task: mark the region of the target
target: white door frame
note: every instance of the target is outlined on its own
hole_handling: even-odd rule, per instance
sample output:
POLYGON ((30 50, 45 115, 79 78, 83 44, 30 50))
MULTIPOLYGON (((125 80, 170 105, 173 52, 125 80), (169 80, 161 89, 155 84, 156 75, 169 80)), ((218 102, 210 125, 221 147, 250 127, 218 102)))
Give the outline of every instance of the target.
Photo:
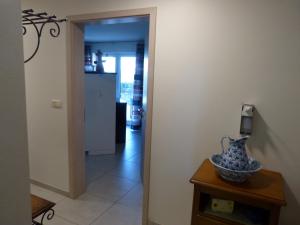
POLYGON ((156 7, 128 10, 104 12, 90 14, 67 16, 67 31, 67 84, 68 106, 68 127, 69 169, 69 181, 70 197, 75 198, 85 192, 86 188, 85 176, 84 145, 84 70, 83 49, 84 45, 83 34, 83 24, 87 22, 104 19, 137 16, 149 16, 149 40, 148 65, 147 112, 145 134, 144 157, 144 186, 143 209, 143 225, 148 225, 148 219, 149 198, 150 178, 150 167, 151 145, 152 123, 153 97, 154 73, 155 42, 156 32, 156 7))

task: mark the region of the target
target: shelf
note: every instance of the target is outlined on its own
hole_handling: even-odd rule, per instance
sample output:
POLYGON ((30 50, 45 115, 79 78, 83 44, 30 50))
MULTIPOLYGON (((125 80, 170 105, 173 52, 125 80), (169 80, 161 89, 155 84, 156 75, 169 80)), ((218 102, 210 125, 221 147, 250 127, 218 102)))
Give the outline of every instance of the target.
POLYGON ((260 171, 255 175, 249 178, 246 182, 239 184, 226 181, 221 179, 208 159, 206 159, 199 168, 190 180, 190 182, 194 184, 194 189, 193 208, 191 225, 278 225, 280 210, 282 206, 286 205, 283 189, 283 178, 281 174, 273 171, 263 170, 260 171), (216 212, 215 208, 218 205, 214 205, 214 210, 212 210, 212 199, 220 199, 234 201, 234 208, 226 211, 233 211, 230 213, 216 212))
POLYGON ((261 208, 245 204, 235 201, 234 204, 234 208, 232 213, 227 213, 217 212, 212 210, 212 199, 215 198, 219 198, 206 193, 201 193, 200 196, 199 213, 203 216, 209 217, 212 219, 219 221, 224 221, 224 220, 228 223, 238 224, 243 225, 268 225, 269 223, 270 214, 269 211, 261 208))
MULTIPOLYGON (((240 207, 240 206, 235 208, 233 213, 232 214, 228 213, 215 212, 211 210, 211 207, 207 207, 202 213, 211 215, 217 219, 220 218, 225 219, 230 221, 239 223, 245 225, 265 225, 269 223, 265 222, 254 222, 249 219, 245 214, 249 213, 248 209, 244 207, 240 207)), ((263 219, 261 220, 265 220, 267 219, 263 219)))

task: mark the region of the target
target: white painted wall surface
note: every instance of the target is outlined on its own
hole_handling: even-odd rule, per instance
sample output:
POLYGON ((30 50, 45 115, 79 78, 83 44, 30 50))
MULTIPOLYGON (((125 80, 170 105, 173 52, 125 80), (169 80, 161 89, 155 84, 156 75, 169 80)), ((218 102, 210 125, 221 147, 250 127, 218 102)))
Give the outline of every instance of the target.
MULTIPOLYGON (((30 172, 30 178, 41 183, 48 185, 66 192, 69 192, 69 178, 68 155, 67 151, 68 147, 67 122, 67 112, 66 67, 65 41, 64 37, 65 31, 65 24, 61 24, 61 35, 57 38, 50 38, 49 31, 50 26, 45 26, 39 50, 37 54, 32 60, 25 64, 26 99, 27 109, 28 137, 30 172), (57 99, 62 101, 62 109, 52 108, 51 103, 51 99, 57 99)), ((37 42, 37 38, 35 33, 29 29, 27 35, 23 38, 24 42, 24 54, 26 58, 32 53, 37 42)), ((47 8, 41 7, 41 9, 37 8, 33 5, 24 8, 33 8, 44 12, 47 8)))
POLYGON ((116 116, 116 76, 112 75, 86 74, 85 77, 85 146, 85 150, 92 154, 115 154, 115 138, 116 116))
POLYGON ((31 221, 31 212, 29 190, 29 179, 28 156, 27 141, 26 118, 25 86, 22 45, 20 0, 1 0, 0 5, 0 28, 1 32, 0 37, 0 175, 1 179, 0 184, 0 225, 29 225, 31 221))
MULTIPOLYGON (((300 208, 300 183, 298 177, 300 166, 299 136, 300 130, 299 112, 300 80, 300 2, 296 0, 255 0, 251 1, 233 0, 113 0, 109 1, 99 0, 55 0, 49 1, 23 0, 23 7, 46 10, 59 16, 94 12, 158 6, 157 25, 154 94, 154 105, 151 164, 150 218, 157 223, 163 225, 190 225, 193 187, 188 180, 204 159, 216 152, 220 151, 219 140, 224 135, 237 135, 239 128, 241 102, 256 104, 257 111, 254 135, 249 146, 251 151, 263 164, 267 168, 282 172, 285 178, 288 206, 282 210, 281 225, 292 225, 297 221, 300 208)), ((48 100, 57 95, 62 99, 66 98, 65 43, 64 31, 59 40, 49 40, 45 37, 36 59, 28 65, 26 77, 28 85, 27 91, 31 122, 31 153, 37 151, 36 144, 40 142, 33 133, 43 133, 42 137, 46 146, 59 142, 60 156, 53 150, 54 159, 45 157, 45 161, 59 169, 61 174, 67 179, 65 163, 67 156, 67 142, 66 135, 67 117, 65 109, 58 115, 47 107, 48 100), (49 135, 53 130, 35 121, 33 115, 38 115, 53 123, 58 117, 61 123, 56 123, 55 131, 59 131, 59 135, 49 135)), ((51 184, 61 187, 66 187, 60 179, 53 179, 51 184)), ((42 151, 49 152, 48 147, 42 151)))

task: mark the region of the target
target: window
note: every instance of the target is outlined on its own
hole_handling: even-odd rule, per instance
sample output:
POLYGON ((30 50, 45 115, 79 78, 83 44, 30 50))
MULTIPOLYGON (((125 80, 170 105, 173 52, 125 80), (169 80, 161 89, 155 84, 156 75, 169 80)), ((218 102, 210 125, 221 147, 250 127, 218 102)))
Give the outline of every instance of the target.
POLYGON ((121 83, 131 83, 133 84, 136 64, 136 57, 121 57, 121 83))
MULTIPOLYGON (((102 62, 105 74, 106 73, 116 73, 116 57, 114 56, 102 56, 102 62)), ((86 71, 96 71, 97 64, 96 63, 98 59, 95 52, 93 52, 92 55, 92 68, 88 68, 91 70, 87 70, 86 68, 86 71)))
POLYGON ((133 88, 134 76, 136 67, 135 63, 136 57, 129 57, 125 56, 127 57, 121 57, 121 99, 127 102, 130 102, 132 98, 133 92, 133 88))
POLYGON ((132 101, 133 95, 133 90, 134 78, 136 67, 136 57, 132 56, 123 56, 120 58, 121 80, 121 101, 127 102, 127 121, 130 122, 131 118, 132 101))
POLYGON ((116 57, 110 56, 103 56, 102 59, 104 70, 105 73, 116 73, 116 57))

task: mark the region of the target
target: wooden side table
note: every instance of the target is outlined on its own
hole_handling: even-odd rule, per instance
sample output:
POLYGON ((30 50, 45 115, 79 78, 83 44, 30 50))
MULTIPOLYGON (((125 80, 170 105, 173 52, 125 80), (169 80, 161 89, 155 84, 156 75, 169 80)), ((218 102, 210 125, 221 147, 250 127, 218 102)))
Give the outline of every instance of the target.
POLYGON ((47 220, 51 220, 53 218, 54 214, 54 210, 52 209, 55 205, 56 204, 47 200, 34 195, 31 195, 32 216, 32 224, 35 225, 43 225, 44 219, 46 216, 47 220), (42 215, 40 222, 37 222, 36 219, 38 216, 42 215))
POLYGON ((279 216, 281 207, 286 205, 283 188, 283 179, 280 173, 267 170, 262 170, 253 176, 249 178, 246 182, 239 184, 228 182, 219 177, 212 164, 211 164, 207 158, 189 181, 194 184, 194 191, 192 217, 191 225, 278 225, 279 216), (234 201, 234 209, 232 213, 217 212, 212 210, 211 203, 214 198, 234 201))

